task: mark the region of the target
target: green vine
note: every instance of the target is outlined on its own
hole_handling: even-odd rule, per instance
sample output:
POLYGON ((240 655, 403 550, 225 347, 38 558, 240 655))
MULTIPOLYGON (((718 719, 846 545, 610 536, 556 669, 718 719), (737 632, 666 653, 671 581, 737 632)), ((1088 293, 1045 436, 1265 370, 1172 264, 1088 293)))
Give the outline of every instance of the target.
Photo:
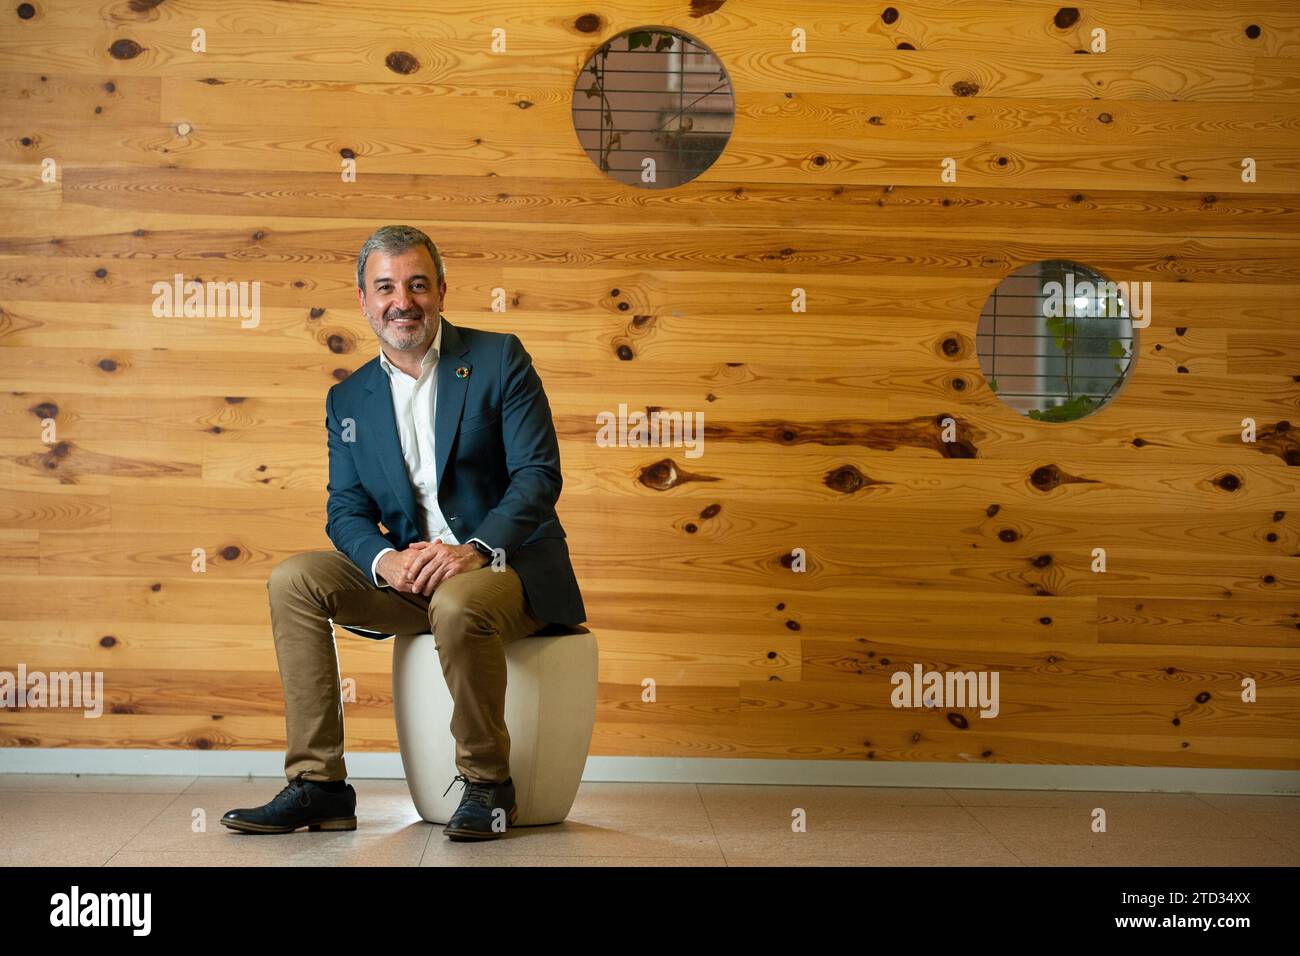
MULTIPOLYGON (((1036 421, 1055 422, 1072 421, 1087 415, 1104 405, 1115 388, 1122 379, 1124 368, 1121 362, 1130 358, 1132 354, 1119 338, 1110 338, 1107 349, 1107 356, 1117 360, 1114 365, 1116 379, 1100 400, 1095 400, 1085 393, 1074 395, 1074 384, 1073 362, 1068 360, 1075 353, 1076 315, 1065 314, 1058 316, 1046 316, 1045 324, 1057 347, 1067 355, 1066 369, 1063 376, 1066 384, 1066 401, 1050 408, 1041 410, 1032 409, 1027 412, 1028 417, 1036 421)), ((1104 316, 1117 315, 1119 302, 1113 295, 1106 302, 1104 316)), ((1063 312, 1073 311, 1062 308, 1063 312)))
MULTIPOLYGON (((604 122, 612 132, 605 141, 601 143, 598 168, 608 173, 610 169, 609 156, 616 146, 621 146, 621 131, 615 129, 613 114, 606 94, 605 77, 606 61, 611 49, 611 41, 603 46, 599 52, 599 63, 593 60, 591 67, 593 81, 589 87, 583 91, 589 99, 598 97, 604 122)), ((702 94, 671 117, 668 121, 679 120, 676 129, 666 130, 661 127, 653 131, 653 137, 667 149, 675 149, 680 139, 690 133, 692 126, 690 117, 682 118, 682 113, 700 99, 721 89, 725 82, 725 78, 723 83, 706 93, 702 94)), ((627 48, 629 52, 643 47, 657 53, 669 48, 677 42, 678 36, 670 32, 643 30, 627 34, 627 48)), ((723 79, 725 75, 720 69, 719 77, 723 79)))

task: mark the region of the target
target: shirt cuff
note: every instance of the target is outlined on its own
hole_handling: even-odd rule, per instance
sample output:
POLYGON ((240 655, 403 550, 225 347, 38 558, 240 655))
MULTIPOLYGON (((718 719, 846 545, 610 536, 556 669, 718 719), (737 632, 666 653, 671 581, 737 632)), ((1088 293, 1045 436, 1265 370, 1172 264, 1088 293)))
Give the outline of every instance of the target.
POLYGON ((373 580, 377 587, 392 587, 387 582, 379 578, 377 571, 377 567, 380 559, 384 554, 396 551, 396 549, 390 547, 382 550, 376 555, 372 564, 371 575, 373 580))

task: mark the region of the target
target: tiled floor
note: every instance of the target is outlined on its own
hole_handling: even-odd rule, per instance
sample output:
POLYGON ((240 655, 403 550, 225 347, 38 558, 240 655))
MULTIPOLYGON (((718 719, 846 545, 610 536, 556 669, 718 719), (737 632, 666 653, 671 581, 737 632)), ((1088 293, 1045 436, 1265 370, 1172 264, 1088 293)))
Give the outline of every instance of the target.
POLYGON ((218 824, 226 809, 264 804, 284 785, 281 778, 188 777, 0 774, 0 865, 134 866, 365 865, 455 866, 472 865, 760 865, 1045 865, 1300 866, 1300 798, 1238 795, 728 785, 584 783, 568 819, 560 825, 512 829, 502 840, 452 844, 436 826, 420 821, 403 780, 351 780, 358 793, 358 828, 355 832, 239 835, 218 824), (1091 832, 1095 807, 1106 813, 1106 833, 1091 832), (799 809, 807 823, 803 833, 791 828, 799 809))

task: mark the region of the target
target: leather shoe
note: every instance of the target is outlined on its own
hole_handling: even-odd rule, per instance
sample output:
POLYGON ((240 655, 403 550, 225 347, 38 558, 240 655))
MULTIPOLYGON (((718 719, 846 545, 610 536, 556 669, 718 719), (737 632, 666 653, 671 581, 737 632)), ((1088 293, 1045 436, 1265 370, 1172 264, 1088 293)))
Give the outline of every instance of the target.
POLYGON ((487 840, 496 839, 503 835, 508 825, 514 823, 518 811, 514 786, 511 777, 500 783, 472 781, 462 775, 457 775, 444 793, 448 792, 457 780, 463 781, 465 788, 460 804, 442 831, 453 841, 487 840))
POLYGON ((356 829, 356 792, 349 783, 340 792, 331 792, 308 780, 300 773, 283 788, 272 800, 260 807, 235 809, 228 812, 221 818, 222 825, 238 831, 252 833, 291 833, 305 826, 311 831, 351 831, 356 829))

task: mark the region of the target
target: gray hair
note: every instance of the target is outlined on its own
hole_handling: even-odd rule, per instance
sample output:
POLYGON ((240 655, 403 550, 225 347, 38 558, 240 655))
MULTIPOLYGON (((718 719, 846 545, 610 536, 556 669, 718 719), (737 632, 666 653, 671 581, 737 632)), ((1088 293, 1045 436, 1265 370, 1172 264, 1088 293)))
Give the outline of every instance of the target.
POLYGON ((358 255, 356 270, 358 288, 365 291, 364 280, 366 263, 369 256, 373 251, 379 250, 389 254, 399 253, 416 246, 422 245, 428 249, 436 268, 437 285, 442 286, 445 282, 445 267, 439 251, 428 235, 415 227, 404 225, 387 225, 378 229, 366 239, 358 255))

